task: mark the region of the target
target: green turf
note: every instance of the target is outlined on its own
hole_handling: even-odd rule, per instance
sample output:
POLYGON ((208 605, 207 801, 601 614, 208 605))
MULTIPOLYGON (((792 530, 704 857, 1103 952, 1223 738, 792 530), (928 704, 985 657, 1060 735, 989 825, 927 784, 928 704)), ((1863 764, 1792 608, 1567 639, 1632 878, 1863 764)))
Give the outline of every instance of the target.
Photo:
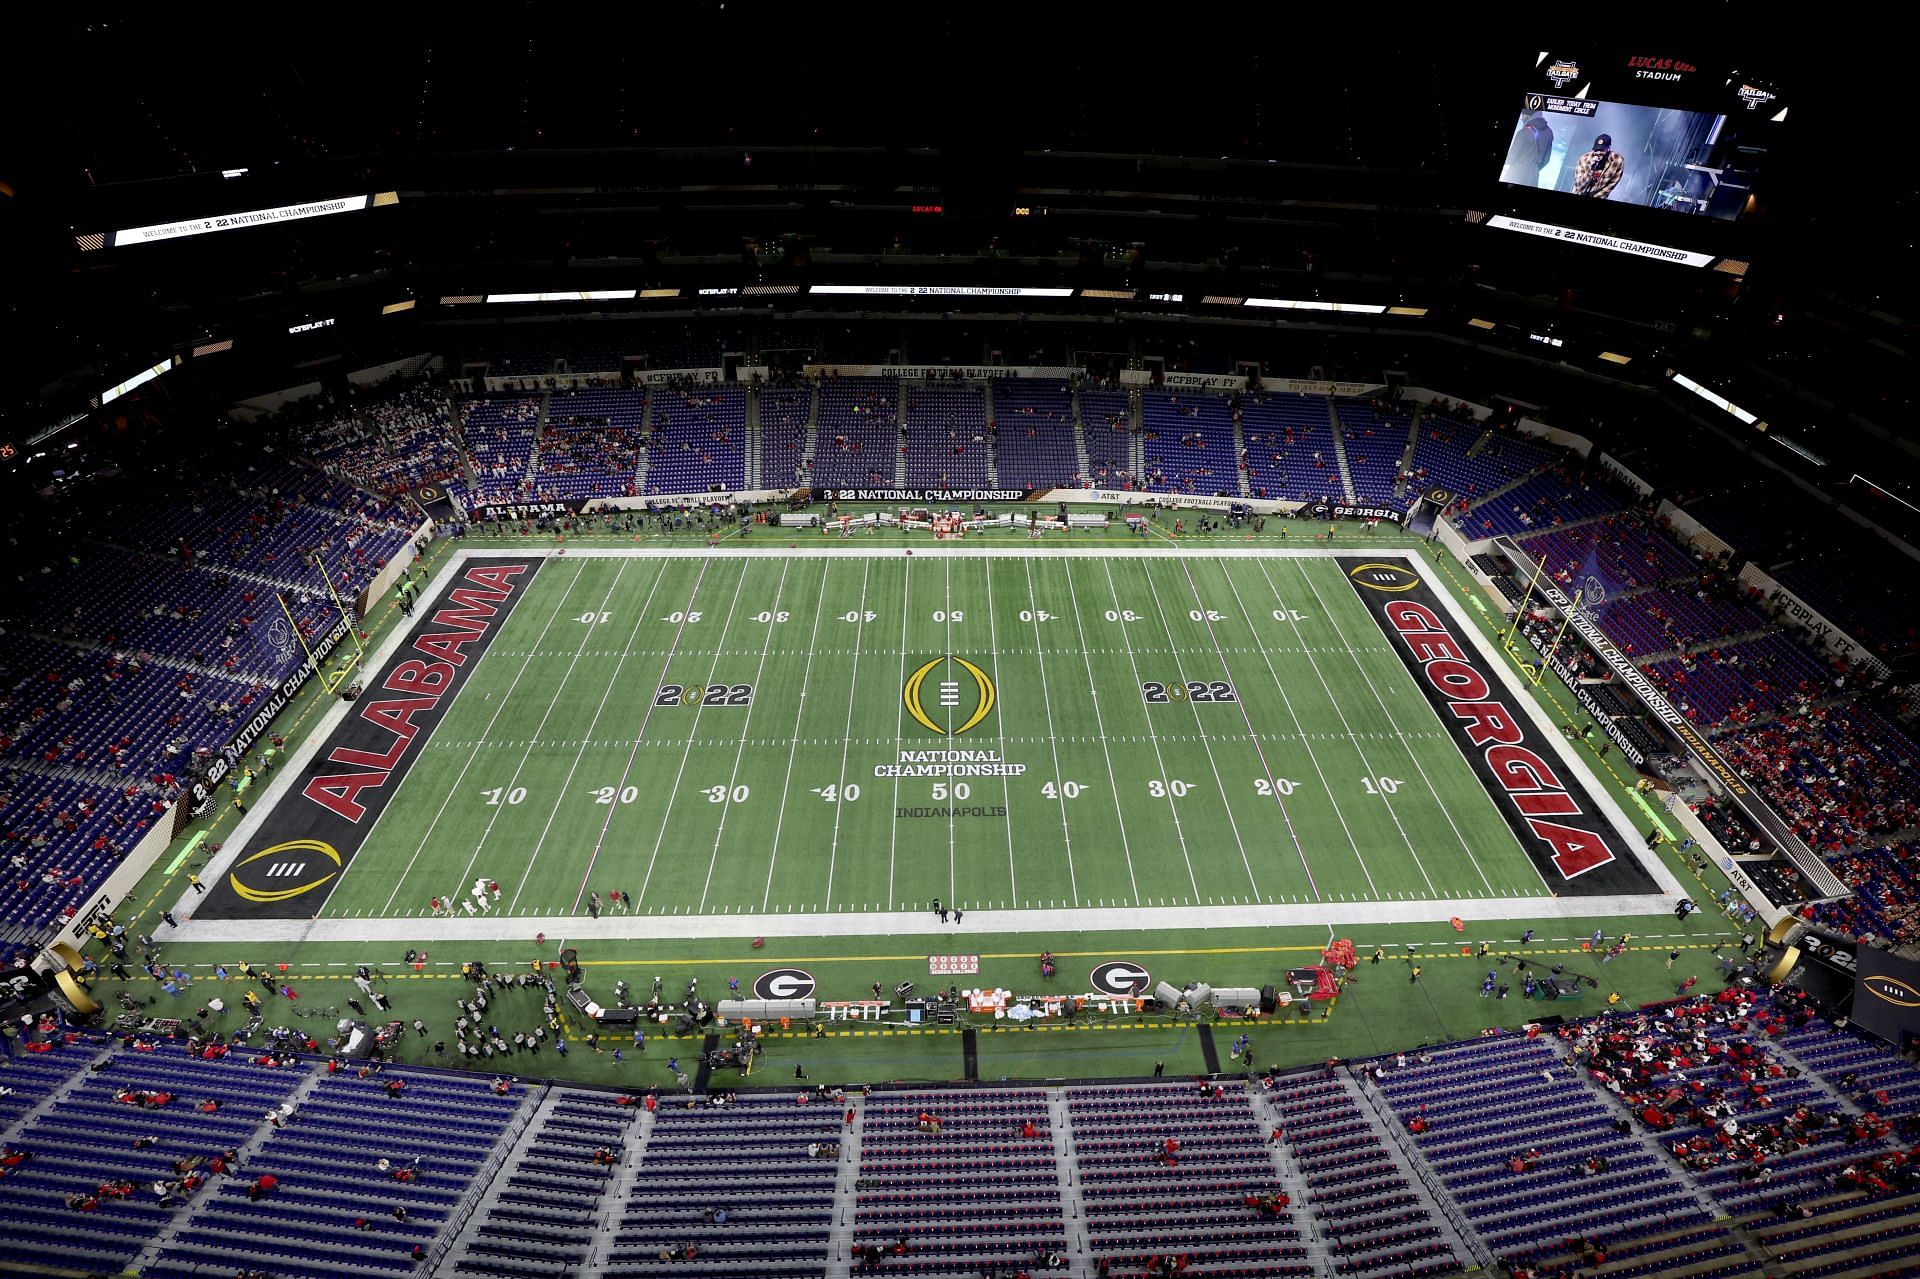
POLYGON ((1343 575, 1350 562, 1290 556, 1070 559, 1010 551, 1004 558, 907 557, 895 552, 824 559, 767 556, 552 560, 542 569, 324 907, 327 917, 425 914, 430 897, 461 897, 476 876, 502 883, 501 913, 545 916, 582 910, 588 892, 632 894, 642 914, 805 913, 927 908, 935 899, 972 907, 1188 905, 1546 895, 1543 883, 1343 575), (1027 771, 1016 777, 879 779, 902 749, 990 750, 1027 771), (994 684, 995 706, 972 730, 949 738, 914 721, 902 695, 908 676, 933 660, 919 704, 939 729, 963 725, 980 698, 974 678, 948 656, 973 662, 994 684), (1200 703, 1181 687, 1228 685, 1235 701, 1200 703), (720 686, 752 688, 745 705, 712 704, 720 686), (955 705, 942 706, 938 686, 955 680, 955 705), (1172 690, 1150 704, 1147 683, 1172 690))

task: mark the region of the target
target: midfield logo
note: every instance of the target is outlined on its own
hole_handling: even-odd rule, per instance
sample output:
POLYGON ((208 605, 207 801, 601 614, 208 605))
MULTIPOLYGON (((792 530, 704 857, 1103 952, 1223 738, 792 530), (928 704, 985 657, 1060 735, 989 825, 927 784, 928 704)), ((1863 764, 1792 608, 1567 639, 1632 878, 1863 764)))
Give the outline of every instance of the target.
POLYGON ((906 710, 917 722, 930 731, 945 736, 957 736, 967 732, 982 722, 994 707, 996 691, 992 680, 980 667, 965 659, 950 655, 925 662, 908 677, 903 692, 906 710), (924 685, 929 676, 944 665, 943 678, 936 681, 937 693, 936 709, 943 712, 944 726, 929 713, 924 700, 924 685), (973 706, 956 727, 954 721, 962 705, 961 682, 952 668, 956 665, 969 677, 974 686, 973 706))

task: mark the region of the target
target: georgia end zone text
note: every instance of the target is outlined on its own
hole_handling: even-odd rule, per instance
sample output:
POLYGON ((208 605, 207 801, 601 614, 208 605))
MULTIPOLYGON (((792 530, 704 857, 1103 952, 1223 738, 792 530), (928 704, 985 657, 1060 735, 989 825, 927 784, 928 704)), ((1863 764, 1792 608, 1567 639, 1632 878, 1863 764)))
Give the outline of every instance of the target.
POLYGON ((1552 744, 1448 618, 1434 590, 1404 561, 1363 563, 1349 570, 1348 581, 1378 623, 1550 889, 1558 895, 1613 895, 1659 891, 1632 847, 1624 843, 1595 798, 1559 765, 1552 744))

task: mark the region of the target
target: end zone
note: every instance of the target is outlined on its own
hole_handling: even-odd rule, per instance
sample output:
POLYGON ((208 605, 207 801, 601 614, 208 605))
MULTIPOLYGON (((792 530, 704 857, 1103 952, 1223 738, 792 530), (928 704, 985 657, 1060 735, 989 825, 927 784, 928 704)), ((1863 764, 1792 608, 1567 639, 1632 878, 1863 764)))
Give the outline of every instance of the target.
POLYGON ((365 677, 362 697, 317 733, 321 747, 305 752, 276 790, 271 808, 217 874, 208 874, 209 892, 191 907, 195 917, 220 920, 305 919, 319 912, 415 760, 546 557, 524 556, 512 559, 462 559, 445 578, 433 604, 420 606, 419 617, 400 646, 384 655, 376 674, 365 677))

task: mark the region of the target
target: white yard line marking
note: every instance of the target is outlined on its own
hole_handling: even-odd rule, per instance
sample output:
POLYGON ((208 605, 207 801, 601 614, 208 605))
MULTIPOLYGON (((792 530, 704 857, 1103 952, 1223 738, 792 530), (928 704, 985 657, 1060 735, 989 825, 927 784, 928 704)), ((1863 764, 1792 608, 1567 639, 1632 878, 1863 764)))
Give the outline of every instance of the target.
MULTIPOLYGON (((1308 660, 1334 709, 1347 738, 1358 755, 1370 779, 1380 776, 1369 758, 1358 734, 1354 732, 1344 713, 1344 709, 1334 694, 1310 648, 1306 652, 1308 660)), ((1437 890, 1433 885, 1415 846, 1396 809, 1391 796, 1377 784, 1373 787, 1394 824, 1428 887, 1429 891, 1437 894, 1437 890)), ((1278 611, 1286 612, 1284 601, 1280 596, 1275 583, 1262 564, 1261 569, 1268 582, 1276 604, 1281 606, 1278 611)), ((1298 622, 1292 621, 1289 612, 1289 624, 1305 645, 1304 635, 1298 622)), ((1429 782, 1428 789, 1429 796, 1444 810, 1445 806, 1433 791, 1429 782)), ((1316 599, 1325 614, 1326 604, 1314 589, 1316 599)), ((1312 590, 1312 581, 1307 579, 1308 586, 1312 590)), ((1453 821, 1449 815, 1448 822, 1453 821)), ((1339 630, 1336 622, 1335 629, 1339 630)), ((1343 643, 1346 638, 1342 635, 1343 643)))
MULTIPOLYGON (((537 863, 546 838, 561 807, 567 798, 574 775, 589 745, 613 690, 620 682, 620 675, 635 639, 646 622, 651 603, 666 572, 664 565, 656 575, 644 601, 636 615, 635 623, 587 730, 587 736, 580 743, 542 831, 528 859, 526 868, 507 908, 509 914, 515 909, 533 868, 537 863)), ((619 803, 619 793, 616 789, 612 802, 619 803)))
MULTIPOLYGON (((1197 899, 1199 895, 1196 876, 1189 855, 1170 778, 1165 765, 1158 735, 1153 727, 1151 713, 1143 706, 1142 711, 1146 721, 1149 739, 1156 757, 1156 765, 1175 828, 1177 841, 1189 873, 1190 883, 1197 899)), ((1123 619, 1119 624, 1134 680, 1133 687, 1137 691, 1141 687, 1136 659, 1126 630, 1127 624, 1123 619)), ((1109 567, 1103 564, 1115 610, 1123 611, 1109 567)))
MULTIPOLYGON (((766 661, 778 623, 770 619, 759 659, 754 684, 755 696, 749 703, 736 750, 736 757, 730 772, 709 865, 697 911, 704 912, 726 824, 733 802, 733 796, 759 695, 766 661)), ((781 574, 776 586, 776 595, 771 611, 777 614, 783 598, 784 586, 792 561, 782 560, 781 574)))
POLYGON ((1056 799, 1059 808, 1073 900, 1078 905, 1077 877, 1073 859, 1070 829, 1066 809, 1066 798, 1062 788, 1065 780, 1059 761, 1057 736, 1051 712, 1050 692, 1039 635, 1039 607, 1033 587, 1030 563, 1025 566, 1031 606, 1029 613, 1035 633, 1035 651, 1040 671, 1040 679, 1048 725, 1047 739, 1052 758, 1056 799))
MULTIPOLYGON (((677 801, 687 762, 693 751, 693 741, 698 731, 699 720, 705 708, 704 696, 695 710, 694 723, 690 726, 688 742, 682 748, 673 784, 669 792, 668 805, 661 818, 660 826, 644 877, 640 900, 644 900, 670 820, 671 814, 677 801)), ((743 567, 730 603, 728 614, 722 625, 720 647, 724 649, 726 632, 730 627, 749 570, 743 567)), ((711 686, 720 658, 720 653, 717 649, 704 686, 711 686)), ((636 736, 636 754, 639 740, 636 736)), ((582 892, 586 888, 583 879, 582 892)))
MULTIPOLYGON (((1396 736, 1413 763, 1429 793, 1441 809, 1473 866, 1489 892, 1495 892, 1484 870, 1474 855, 1471 847, 1456 823, 1447 805, 1441 801, 1419 758, 1401 727, 1390 704, 1374 683, 1365 666, 1356 655, 1351 655, 1353 662, 1361 674, 1374 698, 1387 716, 1396 736)), ((1342 639, 1343 644, 1347 644, 1347 636, 1343 628, 1330 610, 1302 566, 1301 573, 1324 613, 1342 639)), ((1459 749, 1458 744, 1439 717, 1438 713, 1428 704, 1436 724, 1440 726, 1442 735, 1459 749)), ((1534 867, 1537 877, 1540 873, 1530 856, 1524 859, 1530 867, 1534 867)), ((1542 875, 1540 876, 1542 885, 1551 891, 1551 887, 1542 875)), ((1464 751, 1460 751, 1463 764, 1468 763, 1464 751)), ((1415 698, 1424 703, 1424 696, 1415 698)), ((1469 773, 1473 772, 1469 764, 1469 773)), ((1398 660, 1397 652, 1394 659, 1398 660)))
MULTIPOLYGON (((894 897, 900 780, 896 775, 893 787, 893 802, 889 844, 888 889, 886 903, 888 910, 894 909, 894 897)), ((909 553, 903 575, 903 593, 901 639, 899 647, 900 665, 899 683, 903 691, 906 681, 907 629, 910 594, 911 558, 909 553)), ((896 710, 895 759, 903 748, 904 736, 904 691, 901 692, 896 710)))
MULTIPOLYGON (((439 821, 460 789, 473 762, 479 757, 480 750, 478 744, 469 755, 443 801, 408 861, 382 909, 382 913, 388 912, 437 827, 439 821)), ((554 611, 543 627, 532 648, 523 659, 511 682, 489 718, 487 726, 480 736, 480 740, 484 742, 489 738, 492 728, 509 703, 514 689, 530 664, 534 653, 565 605, 568 598, 584 572, 584 568, 576 570, 574 579, 562 590, 554 611)), ((364 850, 383 816, 396 806, 390 799, 361 845, 364 850)), ((469 685, 480 672, 477 668, 468 679, 469 685)), ((354 862, 350 862, 346 871, 351 871, 354 862)), ((334 892, 339 892, 337 880, 334 892)), ((356 856, 352 861, 357 862, 361 859, 356 856)), ((342 880, 347 872, 342 871, 342 880)))
MULTIPOLYGON (((547 722, 565 690, 579 659, 592 639, 595 624, 585 624, 582 629, 581 640, 537 725, 523 747, 522 753, 506 786, 510 793, 527 762, 531 757, 547 722)), ((472 874, 482 851, 500 815, 509 806, 505 802, 493 806, 495 811, 489 816, 467 864, 456 881, 453 899, 460 899, 466 890, 468 875, 472 874)), ((596 612, 605 612, 624 575, 624 563, 610 584, 596 612)))
MULTIPOLYGON (((949 887, 945 900, 949 906, 957 902, 957 853, 956 849, 958 796, 954 792, 959 783, 954 774, 954 765, 948 765, 949 782, 947 803, 949 808, 949 887)), ((944 647, 946 655, 944 670, 949 679, 954 672, 952 633, 953 620, 951 586, 951 559, 945 566, 944 597, 946 606, 944 647)), ((945 733, 948 746, 952 742, 954 702, 943 697, 941 701, 946 702, 945 733)))
MULTIPOLYGON (((1236 695, 1249 736, 1254 746, 1285 825, 1294 844, 1316 899, 1321 896, 1304 849, 1282 797, 1278 777, 1266 758, 1243 696, 1236 695)), ((1333 801, 1331 788, 1306 736, 1305 730, 1292 706, 1283 682, 1278 676, 1264 647, 1258 650, 1274 686, 1279 692, 1325 791, 1340 822, 1364 874, 1366 868, 1351 830, 1347 826, 1337 801, 1333 801)), ((1250 630, 1254 629, 1251 615, 1240 597, 1229 573, 1222 570, 1241 616, 1250 630)), ((1231 671, 1211 622, 1207 621, 1207 628, 1220 659, 1223 672, 1231 678, 1231 671)), ((1185 573, 1196 604, 1200 605, 1204 617, 1205 605, 1186 563, 1182 560, 1182 568, 1185 573)), ((1370 886, 1373 880, 1367 875, 1370 886)))
MULTIPOLYGON (((856 640, 853 652, 854 659, 849 682, 846 723, 842 739, 843 751, 836 784, 833 827, 830 845, 830 861, 822 908, 831 906, 833 878, 837 864, 837 848, 845 799, 844 792, 850 747, 852 743, 851 734, 856 696, 861 642, 865 621, 865 603, 872 559, 864 559, 859 605, 855 614, 856 640)), ((771 878, 771 866, 769 876, 769 893, 771 878)))
MULTIPOLYGON (((647 690, 646 707, 630 748, 629 755, 616 786, 616 797, 626 786, 657 699, 657 692, 692 615, 692 605, 696 601, 710 560, 702 557, 685 609, 681 613, 682 618, 664 655, 659 676, 647 690)), ((617 808, 618 804, 609 806, 570 910, 577 913, 587 892, 587 886, 617 808)), ((637 909, 637 903, 629 902, 630 909, 637 909)))
MULTIPOLYGON (((992 580, 993 559, 985 562, 990 640, 989 652, 995 655, 995 682, 1000 683, 999 702, 1004 703, 1004 686, 1000 679, 1003 670, 998 659, 997 622, 994 612, 992 580)), ((1003 773, 1003 807, 1007 808, 1004 823, 1006 827, 1010 890, 1012 896, 1017 897, 1017 878, 1013 832, 1014 819, 1011 812, 1010 779, 1003 773)), ((1001 760, 1005 761, 1006 745, 1003 716, 996 712, 995 717, 997 743, 1001 760)), ((1069 843, 1068 854, 1071 880, 1071 852, 1069 843)), ((1077 889, 1074 895, 1077 903, 1077 889)))
POLYGON ((792 774, 798 748, 802 717, 810 684, 811 664, 816 651, 819 625, 824 610, 827 586, 831 571, 832 561, 827 561, 814 603, 815 620, 811 632, 799 701, 795 718, 792 739, 789 745, 789 755, 779 808, 776 814, 776 829, 774 834, 765 890, 763 894, 763 911, 768 904, 784 819, 784 812, 790 790, 792 774))
MULTIPOLYGON (((1078 605, 1077 590, 1074 585, 1070 565, 1062 565, 1067 582, 1073 614, 1080 640, 1080 650, 1089 686, 1090 702, 1096 717, 1096 724, 1109 778, 1109 786, 1124 856, 1128 867, 1130 887, 1135 905, 1140 905, 1140 894, 1118 794, 1118 788, 1102 714, 1099 708, 1098 691, 1091 668, 1089 651, 1078 605)), ((1030 564, 1028 578, 1030 598, 1038 599, 1033 590, 1030 564)), ((1049 705, 1049 722, 1051 731, 1051 714, 1049 705)), ((1042 662, 1044 682, 1044 656, 1042 662)), ((1056 774, 1058 773, 1056 748, 1056 774)))
MULTIPOLYGON (((1237 822, 1226 786, 1219 773, 1216 760, 1211 749, 1209 737, 1197 705, 1189 698, 1188 705, 1193 715, 1205 756, 1215 780, 1217 790, 1249 879, 1250 886, 1257 898, 1260 891, 1238 828, 1237 822)), ((1155 583, 1153 570, 1148 566, 1143 569, 1155 606, 1155 611, 1162 623, 1163 632, 1166 636, 1177 677, 1185 682, 1180 646, 1173 636, 1155 583)), ((1304 848, 1300 848, 1297 836, 1293 838, 1305 866, 1304 848)), ((1231 673, 1226 667, 1224 655, 1221 655, 1222 671, 1230 677, 1231 673)), ((1256 736, 1252 739, 1257 753, 1261 750, 1256 736)), ((1291 836, 1292 832, 1290 817, 1286 823, 1291 836)), ((1207 622, 1207 626, 1211 637, 1212 632, 1211 623, 1207 622)), ((1250 735, 1253 729, 1249 720, 1248 726, 1250 735)), ((1262 767, 1266 766, 1262 753, 1262 767)), ((1203 620, 1205 611, 1203 605, 1202 612, 1203 620)), ((1242 705, 1242 715, 1246 714, 1242 705)), ((1310 868, 1307 873, 1311 879, 1310 868)), ((1218 649, 1217 639, 1214 644, 1218 649)))

